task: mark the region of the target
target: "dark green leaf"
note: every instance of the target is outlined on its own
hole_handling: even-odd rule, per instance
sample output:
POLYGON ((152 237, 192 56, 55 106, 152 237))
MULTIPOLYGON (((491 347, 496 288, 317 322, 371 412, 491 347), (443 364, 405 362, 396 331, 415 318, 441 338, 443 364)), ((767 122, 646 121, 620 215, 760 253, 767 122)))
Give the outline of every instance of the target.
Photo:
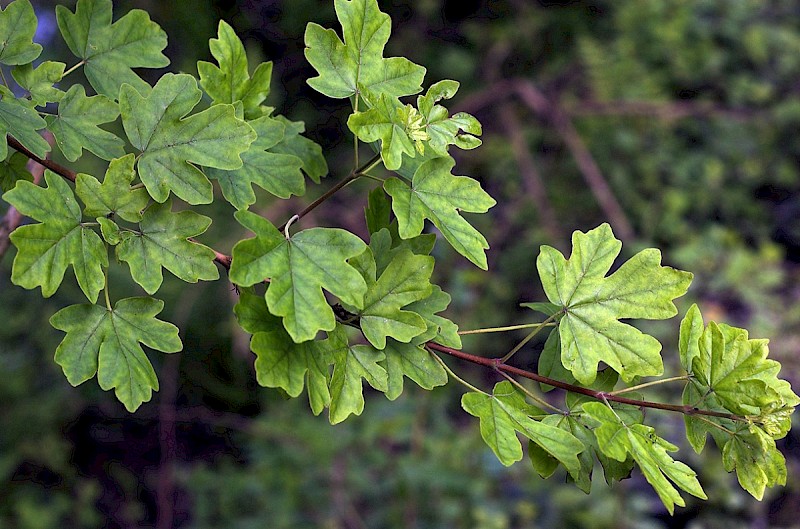
POLYGON ((42 50, 42 46, 33 42, 37 27, 37 19, 33 8, 29 0, 14 0, 4 10, 0 9, 0 53, 0 63, 7 65, 20 65, 30 63, 39 56, 42 50))

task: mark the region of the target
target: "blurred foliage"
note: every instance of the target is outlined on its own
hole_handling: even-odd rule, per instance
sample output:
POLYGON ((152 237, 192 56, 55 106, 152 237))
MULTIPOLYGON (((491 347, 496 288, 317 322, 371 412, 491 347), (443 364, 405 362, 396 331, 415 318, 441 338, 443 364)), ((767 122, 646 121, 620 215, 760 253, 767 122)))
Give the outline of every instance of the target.
MULTIPOLYGON (((402 55, 428 67, 427 83, 449 77, 463 84, 451 107, 475 114, 484 125, 484 147, 459 155, 462 173, 479 178, 500 205, 474 224, 489 238, 491 280, 453 254, 437 255, 438 282, 454 296, 449 315, 465 329, 527 321, 530 313, 516 308, 519 302, 543 299, 533 280, 539 244, 567 248, 569 232, 608 220, 571 146, 554 122, 553 108, 569 118, 637 235, 625 247, 626 253, 651 244, 663 249, 665 262, 695 272, 696 278, 684 307, 697 300, 708 317, 752 328, 754 336, 772 336, 771 351, 796 389, 800 383, 800 305, 797 284, 800 242, 800 6, 792 0, 641 0, 574 2, 547 0, 388 0, 380 4, 394 19, 387 55, 402 55), (534 109, 501 82, 528 82, 546 99, 546 109, 534 109), (509 135, 517 131, 533 160, 533 172, 527 170, 509 135), (532 179, 542 181, 544 198, 531 194, 532 179), (557 225, 548 227, 542 208, 551 208, 557 225), (501 119, 504 105, 519 122, 501 119)), ((93 384, 71 389, 52 360, 57 335, 39 331, 59 304, 9 284, 11 254, 0 262, 0 464, 0 528, 227 527, 465 527, 482 528, 541 527, 799 527, 800 461, 796 428, 780 445, 788 460, 790 485, 757 504, 723 471, 717 454, 696 456, 684 445, 679 455, 697 469, 711 501, 691 504, 670 519, 637 474, 611 489, 597 485, 588 497, 557 475, 544 483, 523 465, 504 469, 480 441, 476 424, 457 407, 460 388, 452 386, 429 393, 409 390, 397 403, 369 397, 364 415, 334 427, 304 411, 305 401, 284 401, 277 392, 256 387, 246 337, 233 333, 231 309, 236 297, 225 281, 188 287, 165 277, 164 294, 174 299, 163 318, 184 324, 186 351, 157 367, 163 390, 132 416, 93 384), (164 520, 162 496, 173 477, 172 517, 164 520)), ((325 148, 333 176, 349 172, 351 142, 340 103, 319 97, 304 84, 313 73, 304 60, 302 34, 307 20, 334 26, 333 3, 315 0, 158 2, 115 1, 116 13, 142 7, 168 32, 173 70, 196 72, 196 60, 210 60, 207 43, 222 16, 236 28, 254 59, 276 61, 271 104, 292 119, 305 120, 311 137, 325 148)), ((310 222, 335 222, 362 233, 363 182, 334 197, 310 222)), ((205 241, 226 252, 240 234, 227 207, 220 201, 201 212, 216 219, 205 241)), ((36 1, 44 59, 66 59, 49 0, 36 1)), ((465 339, 465 350, 495 354, 508 351, 521 336, 511 334, 465 339)), ((275 203, 260 194, 261 214, 281 222, 305 202, 275 203)), ((678 323, 657 326, 670 366, 678 323)), ((520 362, 534 363, 541 343, 518 355, 520 362)), ((495 382, 489 374, 467 371, 473 382, 495 382)), ((663 417, 682 435, 679 417, 663 417)), ((678 399, 665 390, 663 400, 678 399)), ((91 164, 78 170, 98 172, 91 164)))

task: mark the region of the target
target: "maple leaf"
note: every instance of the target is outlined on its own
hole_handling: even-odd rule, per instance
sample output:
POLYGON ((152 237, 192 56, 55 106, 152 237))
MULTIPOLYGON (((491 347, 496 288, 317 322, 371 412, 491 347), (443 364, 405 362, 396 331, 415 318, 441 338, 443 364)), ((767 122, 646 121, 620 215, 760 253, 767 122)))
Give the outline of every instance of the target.
POLYGON ((722 451, 722 456, 724 468, 728 472, 736 471, 738 481, 743 488, 759 501, 763 499, 765 488, 777 485, 786 485, 787 473, 785 458, 776 447, 775 441, 754 424, 747 427, 739 429, 724 445, 722 451))
POLYGON ((116 215, 129 222, 139 222, 142 217, 142 212, 151 200, 145 188, 132 189, 130 184, 135 177, 134 164, 135 159, 133 154, 129 154, 124 157, 112 160, 109 165, 102 184, 93 176, 86 174, 78 174, 76 180, 76 193, 85 205, 84 212, 88 217, 110 217, 116 215))
POLYGON ((209 40, 210 53, 217 59, 219 66, 205 61, 198 61, 197 65, 201 86, 216 104, 223 103, 233 104, 242 101, 245 118, 250 119, 258 117, 262 114, 261 104, 269 94, 272 71, 272 62, 260 63, 250 78, 246 52, 241 41, 229 24, 221 20, 218 27, 218 38, 209 40))
POLYGON ((238 242, 233 249, 233 258, 229 276, 239 286, 250 286, 271 278, 265 297, 270 313, 282 317, 285 328, 296 343, 313 339, 319 330, 332 331, 336 324, 334 314, 323 293, 323 288, 352 306, 361 306, 367 286, 361 274, 346 261, 362 253, 366 247, 365 243, 355 235, 342 229, 316 228, 301 231, 287 238, 266 219, 247 211, 237 211, 235 216, 239 223, 256 234, 255 238, 238 242))
POLYGON ((74 162, 81 156, 84 148, 106 161, 124 155, 124 142, 115 135, 98 127, 98 125, 116 120, 119 114, 119 107, 113 100, 101 95, 86 97, 83 85, 73 85, 59 101, 57 116, 50 115, 46 117, 48 129, 52 132, 59 148, 67 159, 74 162))
POLYGON ((482 134, 482 126, 475 117, 467 113, 461 112, 450 117, 446 108, 435 103, 443 99, 450 99, 455 95, 459 87, 459 83, 452 80, 443 80, 431 86, 424 95, 418 96, 417 106, 424 119, 428 145, 438 154, 442 156, 447 155, 447 149, 448 145, 454 144, 463 149, 473 149, 481 145, 481 141, 474 136, 482 134))
POLYGON ((309 139, 301 135, 305 130, 304 123, 291 121, 282 116, 274 117, 284 125, 284 134, 282 139, 269 150, 272 152, 293 155, 301 160, 303 170, 315 183, 319 184, 321 177, 327 176, 328 170, 327 162, 322 152, 321 146, 309 139))
POLYGON ((0 86, 0 159, 6 159, 8 152, 7 135, 11 135, 24 146, 39 157, 44 158, 50 149, 49 143, 37 132, 48 125, 43 118, 25 102, 15 99, 14 94, 4 86, 0 86))
POLYGON ((7 159, 0 162, 0 191, 4 192, 13 189, 18 181, 22 180, 32 182, 33 178, 32 174, 27 169, 28 158, 20 152, 14 152, 7 159))
POLYGON ((432 257, 413 254, 410 250, 405 250, 395 253, 392 260, 376 279, 376 266, 372 250, 367 248, 364 253, 351 261, 351 265, 359 269, 367 285, 362 308, 353 310, 358 317, 361 329, 368 341, 379 350, 385 349, 387 336, 406 343, 427 330, 426 322, 422 317, 414 312, 403 310, 404 306, 427 297, 432 291, 432 286, 429 281, 433 268, 434 261, 432 257))
POLYGON ((12 69, 11 73, 16 82, 24 89, 28 91, 31 97, 31 101, 38 106, 46 106, 47 103, 59 101, 64 95, 63 91, 52 86, 62 79, 65 68, 65 64, 60 62, 44 61, 34 69, 33 64, 23 64, 12 69))
POLYGON ((208 176, 218 181, 224 197, 237 209, 244 209, 257 201, 252 187, 253 183, 280 198, 288 198, 292 195, 302 195, 305 191, 305 183, 301 171, 302 161, 295 155, 272 152, 271 148, 278 144, 284 136, 284 125, 278 120, 265 116, 249 122, 257 134, 257 138, 241 156, 243 166, 239 169, 228 171, 210 168, 205 170, 208 176))
POLYGON ((392 198, 392 208, 398 220, 400 236, 405 239, 418 235, 423 231, 425 218, 430 219, 456 251, 463 255, 482 269, 488 269, 484 250, 489 247, 486 239, 460 215, 459 211, 484 213, 496 203, 480 186, 478 182, 468 177, 452 175, 451 171, 456 161, 449 157, 427 160, 415 171, 410 188, 404 181, 397 178, 389 178, 384 185, 384 189, 392 198))
POLYGON ((329 412, 329 420, 331 424, 337 424, 343 421, 352 414, 360 415, 364 409, 363 386, 362 379, 367 381, 374 389, 383 392, 387 391, 387 374, 385 368, 379 364, 385 357, 383 352, 378 351, 367 345, 349 345, 346 340, 339 346, 331 350, 334 366, 330 384, 331 400, 329 412))
POLYGON ((674 505, 685 506, 685 502, 672 483, 687 492, 701 499, 707 499, 694 471, 683 463, 673 460, 667 452, 677 451, 678 447, 657 436, 653 428, 642 424, 625 424, 618 415, 604 403, 589 402, 582 405, 584 413, 599 423, 594 430, 600 450, 609 457, 621 462, 626 460, 629 454, 640 468, 646 479, 653 487, 670 513, 674 513, 674 505))
POLYGON ((375 93, 396 97, 419 93, 426 69, 402 57, 384 58, 383 53, 391 31, 391 21, 388 15, 380 11, 376 0, 335 0, 335 10, 343 31, 344 43, 333 30, 324 28, 314 23, 308 23, 305 34, 305 57, 320 75, 307 81, 310 86, 321 93, 333 98, 347 98, 359 92, 361 85, 375 93))
POLYGON ((495 385, 492 395, 474 392, 463 394, 461 401, 462 408, 468 413, 480 419, 480 429, 482 438, 506 467, 523 458, 522 446, 515 432, 519 432, 535 443, 565 466, 570 473, 576 473, 581 466, 577 456, 585 449, 585 445, 569 432, 537 420, 532 417, 545 415, 541 410, 527 403, 523 394, 508 381, 504 381, 495 385))
POLYGON ((388 338, 382 351, 385 356, 385 367, 387 374, 387 388, 384 395, 390 400, 394 400, 402 394, 404 382, 404 377, 408 377, 421 387, 428 390, 447 384, 448 378, 446 370, 422 345, 420 339, 415 339, 410 343, 404 343, 388 338))
POLYGON ((69 382, 75 387, 97 375, 100 387, 104 390, 115 388, 115 394, 130 412, 134 412, 142 403, 150 400, 153 390, 158 390, 158 380, 151 364, 139 343, 166 353, 181 351, 182 347, 176 326, 154 318, 163 308, 163 301, 151 298, 123 298, 111 309, 102 306, 86 304, 69 306, 59 311, 51 317, 50 322, 55 328, 68 333, 56 349, 55 360, 62 368, 69 382))
POLYGON ((52 296, 60 286, 68 266, 72 265, 79 285, 89 301, 94 303, 103 287, 105 279, 103 268, 108 266, 106 249, 100 237, 93 231, 81 223, 81 212, 72 190, 61 177, 47 171, 45 177, 47 187, 43 188, 27 181, 19 181, 15 188, 3 195, 3 199, 15 206, 19 212, 41 222, 37 224, 20 226, 10 235, 10 239, 18 249, 12 268, 12 281, 19 286, 30 289, 40 286, 44 297, 52 296))
POLYGON ((329 334, 326 340, 309 341, 298 344, 291 339, 283 327, 280 319, 270 314, 267 308, 264 297, 243 290, 234 311, 240 324, 245 330, 253 335, 250 344, 251 349, 256 355, 255 368, 257 381, 262 386, 283 389, 290 397, 297 397, 306 386, 311 408, 314 414, 318 415, 325 407, 330 405, 331 398, 328 385, 330 377, 329 366, 333 361, 331 350, 347 346, 347 339, 343 329, 339 328, 329 334))
POLYGON ((403 153, 413 158, 415 154, 415 147, 403 121, 403 111, 410 112, 395 98, 389 98, 384 93, 372 98, 365 89, 364 92, 365 98, 369 98, 371 108, 364 112, 358 112, 351 115, 347 122, 348 127, 361 140, 369 143, 381 140, 381 157, 387 170, 396 170, 401 166, 403 153))
POLYGON ((135 73, 131 68, 160 68, 169 65, 169 59, 161 53, 167 44, 167 35, 155 22, 151 21, 147 12, 137 9, 132 10, 112 24, 112 0, 78 0, 74 13, 64 6, 56 6, 56 17, 58 26, 65 41, 73 54, 82 59, 84 74, 97 93, 117 100, 122 84, 128 84, 143 93, 149 92, 150 86, 135 73))
POLYGON ((662 373, 661 345, 655 338, 617 320, 624 318, 663 319, 674 316, 678 312, 672 300, 686 292, 692 277, 690 273, 660 265, 661 253, 654 249, 643 250, 626 262, 612 275, 605 277, 621 248, 621 242, 615 238, 609 225, 605 224, 586 233, 576 231, 572 237, 573 251, 568 261, 557 249, 543 245, 536 263, 545 292, 550 302, 558 306, 563 314, 558 323, 562 363, 581 384, 592 384, 597 374, 597 365, 601 360, 618 372, 626 382, 637 376, 657 375, 662 373))
POLYGON ((119 235, 120 241, 116 249, 117 258, 129 264, 132 278, 150 295, 159 289, 163 281, 162 268, 165 268, 181 280, 192 283, 202 280, 214 280, 219 278, 218 270, 214 263, 215 252, 203 245, 186 239, 205 233, 212 219, 188 210, 175 213, 171 212, 171 199, 163 204, 155 203, 146 210, 139 224, 139 230, 124 230, 119 235))
POLYGON ((0 52, 0 63, 7 65, 21 65, 31 62, 39 56, 43 47, 32 40, 36 32, 37 20, 34 10, 29 0, 16 0, 7 5, 5 9, 0 8, 0 52))
POLYGON ((172 191, 179 197, 192 204, 210 203, 213 198, 211 182, 195 164, 229 170, 241 168, 243 164, 240 156, 256 138, 255 130, 236 117, 233 105, 215 105, 190 117, 185 117, 201 99, 202 93, 193 77, 186 74, 165 74, 147 96, 143 97, 130 85, 123 86, 120 92, 120 107, 124 128, 131 144, 141 152, 137 163, 140 178, 155 201, 164 202, 172 191))

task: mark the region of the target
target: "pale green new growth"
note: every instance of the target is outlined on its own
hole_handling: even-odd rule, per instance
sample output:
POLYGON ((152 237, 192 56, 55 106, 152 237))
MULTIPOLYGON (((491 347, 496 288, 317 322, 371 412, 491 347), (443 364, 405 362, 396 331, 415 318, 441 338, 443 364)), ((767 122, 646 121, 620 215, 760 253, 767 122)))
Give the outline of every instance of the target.
POLYGON ((56 350, 55 360, 62 367, 69 382, 76 386, 97 375, 100 387, 105 390, 115 389, 115 394, 131 413, 143 403, 150 400, 153 390, 158 390, 158 380, 151 364, 139 343, 166 353, 181 351, 182 345, 176 326, 154 318, 163 308, 163 301, 151 298, 128 298, 118 301, 111 311, 102 306, 85 304, 66 307, 53 315, 50 321, 54 327, 67 333, 56 350))
POLYGON ((686 292, 692 277, 690 273, 659 265, 662 256, 658 250, 652 249, 643 250, 626 262, 612 275, 605 277, 621 248, 621 242, 615 238, 608 223, 586 233, 576 231, 573 235, 573 253, 568 261, 557 249, 543 245, 536 264, 548 300, 560 308, 563 313, 558 328, 560 339, 562 364, 583 384, 591 384, 596 375, 598 363, 603 361, 619 373, 626 382, 637 376, 660 375, 663 371, 660 342, 629 325, 617 321, 622 318, 665 319, 675 315, 677 310, 672 301, 686 292))

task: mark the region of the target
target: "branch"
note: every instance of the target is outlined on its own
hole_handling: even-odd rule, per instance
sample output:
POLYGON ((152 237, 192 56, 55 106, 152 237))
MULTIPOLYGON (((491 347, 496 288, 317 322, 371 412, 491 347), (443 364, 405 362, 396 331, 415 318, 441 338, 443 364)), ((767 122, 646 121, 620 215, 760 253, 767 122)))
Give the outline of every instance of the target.
POLYGON ((744 417, 728 413, 700 409, 692 406, 667 404, 622 397, 612 392, 605 392, 594 390, 547 377, 505 364, 500 359, 496 359, 477 356, 432 342, 427 342, 425 346, 432 350, 440 352, 462 360, 486 367, 501 372, 511 374, 556 387, 563 390, 584 395, 602 401, 609 401, 641 407, 676 412, 688 415, 698 415, 723 418, 735 421, 747 421, 744 417))
POLYGON ((55 173, 74 183, 76 180, 77 173, 72 170, 54 162, 48 159, 44 159, 40 158, 34 154, 12 137, 8 135, 7 140, 8 145, 17 151, 23 154, 30 159, 36 162, 55 173))

